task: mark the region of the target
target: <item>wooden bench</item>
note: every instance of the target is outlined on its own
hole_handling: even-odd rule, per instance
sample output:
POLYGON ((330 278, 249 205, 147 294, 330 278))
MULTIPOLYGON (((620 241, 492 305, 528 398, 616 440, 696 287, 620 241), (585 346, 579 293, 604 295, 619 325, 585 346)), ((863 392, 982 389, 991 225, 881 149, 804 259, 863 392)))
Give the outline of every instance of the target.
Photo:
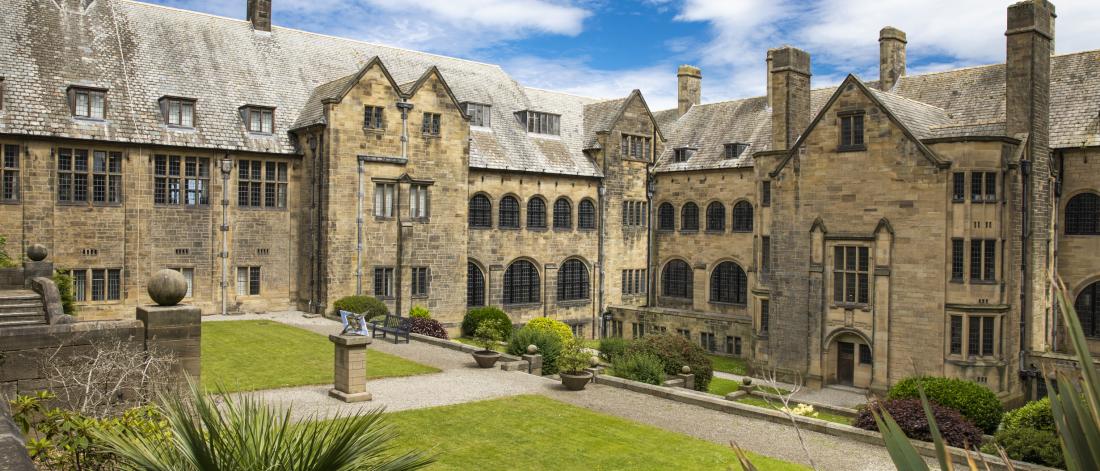
POLYGON ((380 321, 371 321, 371 329, 372 338, 377 338, 380 332, 384 340, 388 334, 392 334, 394 343, 398 343, 403 335, 406 343, 410 341, 409 325, 407 319, 397 315, 386 314, 384 318, 380 321))

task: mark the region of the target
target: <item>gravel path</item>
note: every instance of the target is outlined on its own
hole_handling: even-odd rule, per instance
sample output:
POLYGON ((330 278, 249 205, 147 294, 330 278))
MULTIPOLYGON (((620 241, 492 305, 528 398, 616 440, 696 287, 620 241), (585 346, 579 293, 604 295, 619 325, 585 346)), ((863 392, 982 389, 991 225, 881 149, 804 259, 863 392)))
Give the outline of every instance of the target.
MULTIPOLYGON (((818 389, 803 388, 793 395, 793 399, 821 404, 825 404, 848 408, 854 408, 867 402, 866 394, 853 389, 830 386, 818 389)), ((723 372, 715 371, 713 376, 740 382, 744 376, 723 372)), ((788 390, 795 390, 795 385, 787 383, 776 382, 774 386, 788 390)), ((753 378, 756 385, 768 385, 769 383, 759 378, 753 378)))
MULTIPOLYGON (((253 394, 284 406, 293 405, 297 417, 313 414, 321 416, 385 407, 388 412, 460 403, 523 394, 539 394, 599 412, 647 424, 724 445, 733 440, 745 448, 761 454, 789 461, 808 464, 793 428, 761 420, 727 414, 594 383, 581 392, 566 392, 557 381, 517 372, 476 368, 468 354, 417 342, 395 345, 377 339, 369 348, 393 354, 442 369, 441 373, 399 378, 386 378, 369 381, 367 386, 374 399, 367 404, 345 404, 328 397, 327 392, 331 385, 311 386, 261 391, 253 394)), ((803 436, 818 468, 822 470, 894 470, 885 448, 855 442, 819 433, 803 431, 803 436)), ((203 317, 203 321, 266 319, 286 323, 324 334, 338 332, 340 324, 323 318, 305 318, 298 312, 203 317)))

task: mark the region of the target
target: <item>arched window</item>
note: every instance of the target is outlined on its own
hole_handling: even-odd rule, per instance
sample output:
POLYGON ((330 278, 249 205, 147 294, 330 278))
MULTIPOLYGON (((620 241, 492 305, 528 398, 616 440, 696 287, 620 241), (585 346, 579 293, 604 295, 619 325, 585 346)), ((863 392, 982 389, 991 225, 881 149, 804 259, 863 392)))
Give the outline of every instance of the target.
POLYGON ((727 261, 719 264, 713 271, 710 280, 710 301, 718 303, 747 304, 747 276, 743 269, 735 263, 727 261))
POLYGON ((468 262, 467 275, 467 307, 485 306, 485 282, 484 275, 480 268, 473 262, 468 262))
POLYGON ((1090 284, 1078 296, 1074 306, 1080 321, 1083 330, 1086 336, 1092 338, 1100 338, 1100 300, 1097 299, 1100 294, 1100 282, 1090 284))
POLYGON ((753 228, 753 207, 748 201, 741 201, 734 205, 732 219, 732 230, 735 232, 752 232, 753 228))
POLYGON ((500 201, 499 216, 499 227, 504 228, 519 228, 520 209, 518 200, 512 196, 506 196, 500 201))
POLYGON ((572 207, 570 202, 566 198, 562 197, 557 199, 554 204, 553 221, 553 225, 555 229, 572 229, 572 207))
POLYGON ((595 206, 592 200, 586 199, 581 201, 578 207, 578 227, 581 229, 596 229, 596 215, 595 206))
POLYGON ((527 206, 527 228, 546 228, 546 204, 544 200, 538 197, 534 197, 529 200, 527 206))
POLYGON ((660 205, 658 211, 658 219, 659 225, 658 229, 664 231, 675 231, 675 209, 671 203, 665 202, 660 205))
POLYGON ((713 202, 708 205, 706 215, 706 231, 725 231, 725 212, 724 205, 718 202, 713 202))
POLYGON ((1065 223, 1065 233, 1072 235, 1100 235, 1100 196, 1092 193, 1084 193, 1073 197, 1069 201, 1066 206, 1065 223))
POLYGON ((540 299, 540 276, 535 266, 531 262, 520 260, 511 264, 504 274, 503 287, 503 304, 508 305, 515 304, 538 303, 540 299))
POLYGON ((585 300, 589 299, 590 293, 590 287, 588 270, 584 263, 576 259, 571 259, 564 262, 558 272, 557 287, 557 293, 558 301, 566 301, 585 300))
POLYGON ((681 231, 697 231, 699 228, 699 210, 697 205, 692 202, 688 202, 682 207, 681 214, 681 231))
POLYGON ((469 227, 478 228, 486 228, 491 227, 491 203, 488 197, 479 193, 470 199, 468 211, 468 221, 469 227))
POLYGON ((679 260, 673 260, 667 263, 662 273, 662 294, 667 297, 681 298, 690 299, 692 294, 692 271, 686 262, 679 260))

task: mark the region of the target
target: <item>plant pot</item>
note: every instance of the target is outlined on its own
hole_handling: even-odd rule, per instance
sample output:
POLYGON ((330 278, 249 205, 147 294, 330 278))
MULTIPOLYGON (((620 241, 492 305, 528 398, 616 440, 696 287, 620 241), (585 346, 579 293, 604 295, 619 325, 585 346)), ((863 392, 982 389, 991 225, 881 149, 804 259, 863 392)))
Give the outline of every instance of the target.
POLYGON ((492 368, 501 357, 501 353, 493 351, 479 351, 472 354, 475 360, 480 368, 492 368))
POLYGON ((588 382, 591 380, 593 376, 591 372, 586 371, 575 374, 560 372, 559 375, 562 383, 568 390, 575 391, 583 390, 588 382))

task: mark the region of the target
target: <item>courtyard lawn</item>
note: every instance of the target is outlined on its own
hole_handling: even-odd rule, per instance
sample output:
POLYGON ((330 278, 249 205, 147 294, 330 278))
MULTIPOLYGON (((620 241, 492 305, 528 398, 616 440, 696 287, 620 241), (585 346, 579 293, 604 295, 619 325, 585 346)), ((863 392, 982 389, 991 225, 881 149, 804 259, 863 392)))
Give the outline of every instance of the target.
MULTIPOLYGON (((748 395, 737 399, 737 402, 754 406, 779 410, 782 408, 782 403, 777 400, 766 400, 757 396, 748 395)), ((851 425, 852 418, 845 416, 815 409, 816 414, 815 418, 824 420, 835 423, 846 425, 851 425)), ((797 406, 797 403, 793 403, 793 406, 797 406)))
POLYGON ((740 389, 741 382, 717 377, 713 377, 708 386, 708 393, 723 396, 740 389))
MULTIPOLYGON (((387 414, 389 420, 400 434, 398 450, 418 449, 437 454, 438 461, 429 470, 502 470, 525 469, 588 470, 664 470, 671 469, 716 470, 739 469, 735 455, 728 447, 646 425, 602 414, 537 395, 526 395, 486 401, 387 414)), ((753 463, 761 470, 805 470, 803 466, 749 453, 753 463)))
POLYGON ((713 370, 742 376, 747 374, 747 365, 744 359, 725 356, 713 355, 708 355, 712 363, 713 370))
MULTIPOLYGON (((201 349, 202 385, 207 388, 223 387, 227 392, 257 390, 329 383, 333 382, 333 345, 326 337, 306 330, 272 321, 260 320, 209 322, 202 323, 201 349)), ((437 369, 368 348, 367 359, 367 379, 434 373, 437 369)))

